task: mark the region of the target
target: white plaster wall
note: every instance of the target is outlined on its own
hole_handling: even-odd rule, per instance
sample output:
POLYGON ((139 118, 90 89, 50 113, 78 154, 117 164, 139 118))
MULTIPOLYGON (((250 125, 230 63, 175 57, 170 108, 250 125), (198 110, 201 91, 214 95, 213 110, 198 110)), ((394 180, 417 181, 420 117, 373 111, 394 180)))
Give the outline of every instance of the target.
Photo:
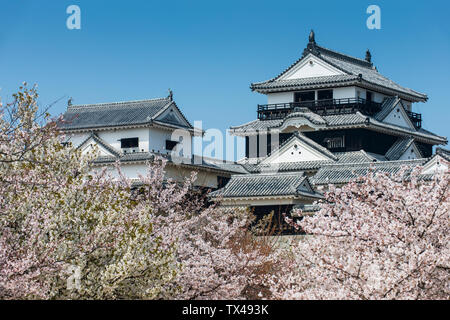
POLYGON ((414 151, 414 149, 412 145, 411 145, 399 159, 400 160, 408 160, 417 159, 418 157, 418 156, 414 151))
POLYGON ((139 149, 140 153, 143 149, 146 153, 149 149, 149 133, 148 135, 149 129, 147 128, 136 128, 134 129, 121 129, 102 131, 96 131, 97 135, 107 143, 117 150, 121 150, 121 144, 120 139, 127 138, 139 138, 139 149))
POLYGON ((280 78, 280 79, 284 80, 304 78, 317 77, 334 75, 343 74, 343 72, 336 68, 318 59, 311 55, 296 66, 287 73, 280 78))
POLYGON ((67 134, 67 142, 71 142, 73 147, 75 148, 79 146, 89 135, 88 133, 74 133, 72 134, 67 134))
MULTIPOLYGON (((382 103, 384 99, 388 97, 388 96, 385 95, 380 93, 369 90, 371 93, 372 91, 372 98, 374 102, 382 103)), ((356 87, 355 90, 355 97, 359 97, 365 99, 367 99, 367 94, 366 96, 367 90, 362 88, 356 87), (359 95, 358 94, 359 92, 359 95)))
POLYGON ((352 86, 350 87, 342 87, 333 89, 333 97, 334 99, 351 98, 355 98, 356 96, 356 88, 352 86))
MULTIPOLYGON (((266 103, 270 104, 285 103, 289 103, 294 101, 294 92, 282 92, 278 93, 273 93, 267 94, 268 102, 266 103)), ((337 99, 346 98, 356 98, 356 87, 352 86, 351 87, 347 87, 333 88, 333 98, 337 99)), ((361 97, 365 99, 365 92, 362 88, 357 90, 364 91, 361 97)), ((318 91, 320 90, 310 90, 313 91, 318 91)), ((316 93, 317 98, 317 92, 316 93)), ((325 90, 327 89, 322 89, 325 90)))
POLYGON ((286 103, 290 103, 294 101, 294 93, 292 92, 281 92, 279 93, 273 93, 267 94, 268 104, 286 103))
POLYGON ((433 160, 425 165, 422 174, 434 174, 438 172, 443 172, 448 170, 449 169, 448 162, 444 161, 440 156, 436 156, 433 160))
MULTIPOLYGON (((68 137, 67 142, 71 142, 72 143, 72 147, 76 148, 80 146, 80 144, 86 140, 89 136, 89 134, 83 133, 75 133, 77 134, 72 134, 68 135, 68 137)), ((91 148, 91 144, 93 144, 97 145, 98 151, 100 156, 105 156, 110 155, 110 152, 104 148, 93 141, 87 143, 82 150, 84 154, 90 151, 92 147, 91 148)))
POLYGON ((408 128, 411 128, 411 126, 404 117, 403 113, 401 111, 397 111, 400 107, 398 106, 392 110, 391 113, 382 121, 384 122, 400 126, 408 128))
MULTIPOLYGON (((367 90, 357 87, 351 86, 345 87, 333 88, 333 99, 354 98, 358 97, 365 99, 367 98, 366 94, 367 90)), ((294 92, 280 92, 274 93, 267 94, 267 104, 289 103, 294 101, 294 92)), ((374 102, 382 103, 384 99, 389 97, 385 95, 377 92, 371 91, 374 102)), ((305 90, 308 91, 316 91, 316 98, 318 90, 305 90)), ((408 105, 411 106, 411 104, 407 102, 408 105)))
POLYGON ((155 128, 153 128, 153 127, 149 129, 149 151, 151 151, 164 153, 168 152, 167 151, 165 147, 166 145, 166 140, 171 140, 171 137, 172 131, 155 128))
MULTIPOLYGON (((170 140, 172 135, 172 131, 153 127, 149 128, 121 129, 102 131, 96 131, 97 135, 107 143, 120 152, 121 146, 120 139, 127 138, 139 138, 139 151, 149 152, 150 151, 165 153, 167 152, 166 148, 166 140, 170 140)), ((89 135, 87 132, 82 134, 72 134, 69 139, 72 143, 74 147, 78 147, 80 143, 84 141, 89 135)))
POLYGON ((387 96, 377 92, 373 92, 372 90, 373 94, 372 95, 374 103, 375 102, 382 103, 383 101, 387 96))
POLYGON ((293 142, 285 149, 279 154, 275 157, 273 159, 270 163, 275 163, 296 162, 306 161, 323 160, 327 160, 327 158, 322 155, 315 150, 308 146, 303 144, 298 140, 293 142), (297 146, 297 148, 294 147, 297 146))
MULTIPOLYGON (((172 179, 179 182, 183 182, 186 178, 190 176, 192 171, 197 171, 197 178, 193 185, 198 186, 212 188, 217 188, 217 178, 218 174, 212 172, 206 171, 200 171, 188 168, 181 167, 177 166, 169 165, 165 168, 166 172, 166 179, 172 179)), ((121 169, 122 173, 127 177, 131 179, 139 179, 139 175, 145 176, 147 173, 147 167, 144 163, 140 164, 133 164, 121 163, 121 169)), ((118 178, 118 172, 110 165, 106 165, 108 170, 114 178, 118 178)), ((98 171, 102 169, 98 167, 93 171, 98 171)))

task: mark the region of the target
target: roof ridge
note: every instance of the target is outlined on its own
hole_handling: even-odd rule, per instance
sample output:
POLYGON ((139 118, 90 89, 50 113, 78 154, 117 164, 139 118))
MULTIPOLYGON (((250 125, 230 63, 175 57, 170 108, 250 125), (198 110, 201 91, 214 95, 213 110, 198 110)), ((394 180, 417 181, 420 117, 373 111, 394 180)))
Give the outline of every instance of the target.
POLYGON ((361 65, 361 66, 373 69, 373 63, 367 61, 363 59, 348 55, 334 50, 317 45, 316 46, 319 50, 320 54, 321 49, 322 50, 326 51, 324 52, 336 56, 336 58, 340 58, 340 57, 346 60, 350 60, 351 62, 355 62, 361 65))
POLYGON ((286 176, 290 175, 291 176, 299 176, 304 177, 305 175, 303 171, 296 171, 280 172, 272 171, 270 172, 260 172, 254 173, 238 174, 234 174, 231 176, 236 176, 244 178, 250 178, 258 176, 277 176, 281 175, 286 176))
POLYGON ((430 158, 419 158, 417 159, 396 160, 381 161, 373 162, 367 161, 369 162, 364 162, 344 163, 332 163, 324 165, 323 167, 347 167, 351 165, 364 165, 364 166, 368 164, 376 166, 383 166, 391 164, 398 164, 411 162, 412 163, 419 163, 427 160, 430 158))
POLYGON ((365 156, 369 159, 378 161, 378 160, 370 155, 363 149, 362 149, 358 151, 364 154, 364 156, 365 156))
POLYGON ((163 97, 161 98, 146 99, 136 100, 124 101, 108 102, 100 103, 90 104, 72 105, 68 106, 67 110, 71 109, 84 108, 92 108, 99 107, 107 105, 112 105, 116 106, 126 104, 135 103, 150 102, 161 101, 166 100, 171 101, 168 97, 163 97))
POLYGON ((230 126, 230 129, 234 129, 242 127, 255 122, 259 122, 260 121, 259 119, 255 119, 241 125, 235 126, 230 126))

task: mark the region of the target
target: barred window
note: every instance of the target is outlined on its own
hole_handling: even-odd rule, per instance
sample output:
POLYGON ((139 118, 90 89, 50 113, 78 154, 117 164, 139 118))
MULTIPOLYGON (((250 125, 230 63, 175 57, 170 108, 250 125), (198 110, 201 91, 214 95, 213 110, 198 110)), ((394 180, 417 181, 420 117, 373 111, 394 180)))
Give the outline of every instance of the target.
POLYGON ((345 143, 344 138, 343 136, 339 137, 336 137, 326 138, 325 141, 327 144, 327 148, 330 149, 334 149, 343 148, 345 147, 345 143))
POLYGON ((121 147, 122 149, 127 148, 135 148, 139 147, 139 139, 137 138, 125 138, 120 140, 121 142, 121 147))

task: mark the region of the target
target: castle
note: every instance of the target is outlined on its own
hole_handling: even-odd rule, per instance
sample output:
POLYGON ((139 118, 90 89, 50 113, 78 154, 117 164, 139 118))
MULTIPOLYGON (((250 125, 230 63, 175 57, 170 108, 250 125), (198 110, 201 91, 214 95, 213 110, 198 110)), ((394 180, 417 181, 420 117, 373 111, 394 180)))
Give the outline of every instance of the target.
MULTIPOLYGON (((134 178, 146 171, 145 163, 156 155, 165 157, 170 161, 166 171, 169 177, 181 180, 193 170, 199 171, 197 186, 217 190, 210 194, 213 199, 219 199, 224 207, 250 207, 257 215, 272 211, 289 212, 294 208, 301 208, 305 213, 317 210, 313 202, 321 198, 323 192, 329 184, 341 185, 372 170, 394 173, 405 167, 423 166, 423 175, 431 175, 437 170, 448 170, 450 152, 439 147, 433 155, 433 146, 447 144, 447 139, 422 128, 422 115, 413 111, 414 104, 428 101, 427 95, 404 87, 380 74, 372 62, 371 52, 367 51, 364 59, 352 57, 320 46, 316 43, 315 34, 311 31, 307 45, 299 59, 272 79, 251 84, 251 90, 267 95, 267 104, 257 106, 257 120, 231 128, 232 134, 246 138, 245 158, 235 162, 225 162, 209 159, 174 163, 171 152, 179 142, 170 139, 174 130, 183 129, 188 133, 187 139, 192 139, 195 130, 173 100, 172 94, 165 98, 146 100, 75 106, 69 105, 64 117, 68 121, 60 126, 68 135, 70 141, 75 147, 87 150, 96 144, 100 151, 100 157, 94 162, 96 166, 110 165, 120 159, 125 175, 134 178)), ((187 159, 195 159, 193 155, 186 155, 187 159)))

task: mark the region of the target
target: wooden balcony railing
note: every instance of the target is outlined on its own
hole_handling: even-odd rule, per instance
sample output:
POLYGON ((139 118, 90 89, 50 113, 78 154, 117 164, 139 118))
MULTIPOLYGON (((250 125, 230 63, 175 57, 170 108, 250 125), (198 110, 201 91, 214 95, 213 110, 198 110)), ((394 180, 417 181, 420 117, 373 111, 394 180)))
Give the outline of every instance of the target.
POLYGON ((405 110, 413 124, 414 124, 415 128, 417 129, 421 128, 422 122, 422 118, 421 114, 413 112, 406 110, 405 110))
POLYGON ((323 115, 329 115, 345 113, 351 113, 358 111, 369 116, 373 115, 381 110, 381 103, 374 102, 359 98, 344 98, 342 99, 338 99, 316 100, 310 101, 275 104, 258 105, 258 119, 263 120, 281 119, 285 117, 289 114, 302 108, 306 108, 315 113, 323 115))

